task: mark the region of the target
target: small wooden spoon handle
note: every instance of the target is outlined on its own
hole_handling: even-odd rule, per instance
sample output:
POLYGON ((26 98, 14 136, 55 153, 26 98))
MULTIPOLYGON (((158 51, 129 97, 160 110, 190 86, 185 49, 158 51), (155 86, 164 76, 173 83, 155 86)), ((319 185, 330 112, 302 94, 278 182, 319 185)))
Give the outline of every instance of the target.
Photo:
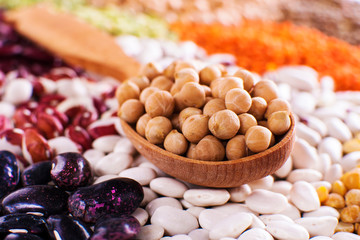
POLYGON ((134 59, 126 55, 116 43, 113 37, 78 19, 72 15, 56 11, 52 11, 51 9, 39 6, 25 8, 6 12, 5 17, 6 21, 12 24, 18 32, 64 60, 70 64, 76 65, 99 74, 111 76, 121 81, 138 74, 140 64, 134 59))

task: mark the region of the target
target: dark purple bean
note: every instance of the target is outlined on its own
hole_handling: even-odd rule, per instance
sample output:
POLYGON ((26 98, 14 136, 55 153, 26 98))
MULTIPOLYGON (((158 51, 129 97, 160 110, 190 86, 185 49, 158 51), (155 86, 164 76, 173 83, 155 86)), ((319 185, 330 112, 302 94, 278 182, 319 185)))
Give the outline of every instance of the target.
POLYGON ((40 162, 33 164, 26 168, 24 170, 21 177, 22 178, 22 182, 24 186, 33 185, 45 185, 51 181, 50 171, 52 166, 52 165, 51 161, 43 161, 45 162, 40 162))
POLYGON ((58 154, 52 161, 51 177, 55 184, 61 188, 68 191, 72 191, 78 188, 78 187, 82 187, 90 185, 93 179, 93 176, 90 164, 81 154, 73 152, 58 154))
POLYGON ((38 234, 47 235, 48 233, 47 225, 45 219, 39 216, 31 214, 19 213, 14 213, 16 214, 11 214, 0 217, 0 233, 9 233, 13 232, 13 233, 17 232, 18 228, 20 230, 26 229, 28 233, 34 234, 38 234))
POLYGON ((5 196, 14 190, 18 184, 20 180, 20 170, 16 156, 12 153, 8 151, 0 151, 0 198, 4 197, 5 196))
POLYGON ((131 214, 140 204, 144 196, 143 189, 139 183, 129 178, 116 178, 87 187, 81 188, 73 193, 69 198, 68 204, 70 213, 75 217, 80 219, 86 222, 90 222, 94 223, 100 217, 107 214, 131 214))
POLYGON ((2 200, 2 204, 6 213, 20 213, 35 212, 40 213, 46 216, 65 212, 67 207, 68 194, 64 191, 54 186, 48 185, 35 185, 31 186, 28 186, 21 189, 15 191, 8 195, 2 200))
POLYGON ((46 61, 50 61, 54 58, 53 57, 43 50, 40 49, 36 47, 25 47, 23 50, 23 56, 32 59, 30 60, 46 61))
POLYGON ((7 235, 4 240, 42 240, 44 239, 40 237, 40 236, 32 234, 26 233, 12 233, 8 235, 7 235))
POLYGON ((19 55, 23 50, 23 49, 20 45, 16 44, 12 44, 14 45, 7 45, 0 47, 0 57, 4 57, 8 56, 19 55))
POLYGON ((47 221, 50 234, 54 239, 69 240, 87 240, 92 234, 93 233, 91 229, 83 223, 67 215, 53 215, 48 218, 47 221), (55 238, 55 231, 57 236, 55 238))
POLYGON ((116 240, 121 239, 123 240, 132 239, 139 233, 141 226, 137 219, 131 216, 122 216, 115 218, 110 218, 102 221, 96 224, 94 232, 90 239, 93 240, 116 240))

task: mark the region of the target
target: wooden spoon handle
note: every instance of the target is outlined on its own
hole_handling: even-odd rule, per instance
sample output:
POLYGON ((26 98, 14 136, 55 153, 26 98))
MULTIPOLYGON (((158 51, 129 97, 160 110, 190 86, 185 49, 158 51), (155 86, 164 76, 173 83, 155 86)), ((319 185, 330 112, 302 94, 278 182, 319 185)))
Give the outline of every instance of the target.
POLYGON ((80 20, 69 14, 51 10, 47 8, 39 6, 27 8, 6 12, 5 17, 6 21, 14 25, 14 27, 18 32, 64 60, 70 64, 76 65, 99 74, 111 76, 121 81, 138 74, 140 64, 134 59, 126 55, 116 43, 113 37, 80 20))

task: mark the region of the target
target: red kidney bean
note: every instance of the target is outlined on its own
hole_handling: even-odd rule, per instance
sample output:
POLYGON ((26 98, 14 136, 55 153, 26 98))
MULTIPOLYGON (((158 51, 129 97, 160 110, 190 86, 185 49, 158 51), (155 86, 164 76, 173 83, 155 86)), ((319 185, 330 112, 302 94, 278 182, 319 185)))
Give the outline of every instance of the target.
POLYGON ((71 194, 68 203, 70 213, 75 217, 87 222, 94 223, 98 219, 104 215, 111 214, 131 214, 140 204, 144 196, 143 190, 140 184, 134 180, 127 178, 117 178, 86 187, 81 188, 71 194))
POLYGON ((49 115, 45 113, 42 112, 37 115, 36 129, 37 128, 40 133, 48 139, 54 138, 59 136, 63 134, 64 128, 61 121, 53 115, 49 115))
POLYGON ((82 187, 87 186, 92 183, 93 176, 90 164, 81 154, 72 152, 64 153, 56 155, 52 161, 52 168, 50 172, 51 177, 54 183, 59 187, 67 191, 72 191, 78 188, 78 187, 82 187))
POLYGON ((98 113, 94 111, 85 110, 85 111, 80 112, 77 114, 75 116, 72 123, 74 124, 72 125, 80 126, 84 128, 86 128, 92 123, 98 119, 98 113))
POLYGON ((85 129, 79 126, 69 125, 65 130, 65 131, 64 135, 81 146, 83 150, 84 151, 91 148, 92 146, 92 139, 91 137, 85 129))
POLYGON ((22 140, 22 150, 24 158, 31 164, 37 162, 45 161, 48 160, 52 159, 53 153, 52 149, 50 147, 45 138, 38 133, 35 129, 29 128, 24 130, 24 134, 22 140))

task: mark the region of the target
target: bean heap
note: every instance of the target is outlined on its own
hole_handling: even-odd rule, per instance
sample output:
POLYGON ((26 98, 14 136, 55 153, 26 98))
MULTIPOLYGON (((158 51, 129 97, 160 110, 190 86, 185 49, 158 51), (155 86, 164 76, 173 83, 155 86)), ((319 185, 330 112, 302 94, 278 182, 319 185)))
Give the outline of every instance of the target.
POLYGON ((118 87, 116 94, 120 106, 118 114, 122 119, 131 124, 135 124, 136 131, 151 143, 161 145, 168 151, 176 154, 185 155, 190 158, 211 161, 218 161, 226 159, 231 160, 240 158, 263 151, 275 144, 275 136, 279 137, 287 132, 291 124, 289 102, 278 97, 278 89, 273 81, 262 79, 256 82, 250 72, 241 69, 228 76, 223 65, 209 65, 197 72, 196 67, 189 62, 181 61, 175 61, 161 72, 154 63, 147 64, 143 70, 144 75, 130 79, 118 87), (222 141, 226 141, 225 148, 222 141))

